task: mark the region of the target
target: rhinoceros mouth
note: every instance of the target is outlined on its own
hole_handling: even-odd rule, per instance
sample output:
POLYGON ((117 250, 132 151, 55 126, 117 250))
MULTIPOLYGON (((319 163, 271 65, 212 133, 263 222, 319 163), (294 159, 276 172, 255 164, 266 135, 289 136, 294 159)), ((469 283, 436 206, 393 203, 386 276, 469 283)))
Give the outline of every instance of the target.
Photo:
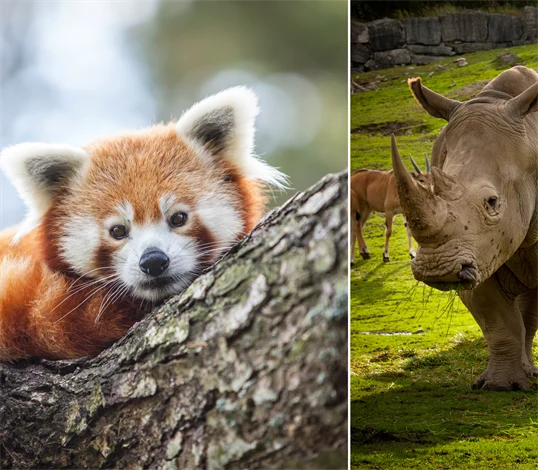
POLYGON ((457 290, 469 290, 473 289, 479 284, 480 280, 479 271, 474 263, 463 264, 458 264, 457 268, 442 275, 424 272, 413 268, 413 272, 416 279, 423 282, 429 286, 442 291, 457 290))
POLYGON ((477 284, 465 282, 434 282, 425 280, 424 283, 429 286, 438 290, 445 291, 456 290, 454 291, 470 290, 475 288, 477 284))

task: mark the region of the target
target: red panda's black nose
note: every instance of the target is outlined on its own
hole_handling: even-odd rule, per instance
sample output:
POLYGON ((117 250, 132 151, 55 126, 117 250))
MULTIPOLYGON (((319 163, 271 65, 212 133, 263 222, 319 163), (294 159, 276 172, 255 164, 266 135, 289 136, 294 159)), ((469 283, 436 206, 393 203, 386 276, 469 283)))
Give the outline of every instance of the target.
POLYGON ((139 263, 140 268, 144 273, 155 277, 160 275, 168 268, 170 261, 167 255, 162 251, 157 248, 149 248, 144 251, 141 257, 139 263))

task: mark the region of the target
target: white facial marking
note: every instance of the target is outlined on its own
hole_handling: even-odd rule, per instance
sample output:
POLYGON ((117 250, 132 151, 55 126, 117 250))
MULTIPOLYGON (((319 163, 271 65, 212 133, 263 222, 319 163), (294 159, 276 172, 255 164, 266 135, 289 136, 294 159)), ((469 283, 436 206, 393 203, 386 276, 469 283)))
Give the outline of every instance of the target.
MULTIPOLYGON (((93 269, 94 265, 95 252, 99 246, 101 237, 101 226, 96 220, 88 216, 74 216, 69 219, 67 223, 63 228, 63 235, 60 240, 60 253, 64 260, 75 270, 82 275, 93 269)), ((104 275, 105 270, 94 274, 98 277, 104 275)))
POLYGON ((132 206, 129 202, 122 202, 116 206, 116 214, 110 216, 105 219, 103 225, 103 235, 106 237, 110 236, 110 230, 113 226, 118 225, 125 226, 128 230, 132 223, 134 216, 134 210, 132 206))
POLYGON ((117 210, 119 215, 130 224, 134 217, 134 210, 132 206, 129 202, 125 201, 119 204, 118 203, 117 210))
POLYGON ((159 201, 159 206, 163 215, 167 218, 175 213, 180 211, 189 214, 191 211, 191 207, 187 204, 178 202, 175 195, 164 195, 159 201))
POLYGON ((197 213, 203 223, 211 232, 216 240, 216 247, 211 248, 229 248, 238 241, 238 238, 243 229, 243 222, 238 211, 235 208, 230 198, 222 194, 210 194, 201 197, 197 204, 197 213))

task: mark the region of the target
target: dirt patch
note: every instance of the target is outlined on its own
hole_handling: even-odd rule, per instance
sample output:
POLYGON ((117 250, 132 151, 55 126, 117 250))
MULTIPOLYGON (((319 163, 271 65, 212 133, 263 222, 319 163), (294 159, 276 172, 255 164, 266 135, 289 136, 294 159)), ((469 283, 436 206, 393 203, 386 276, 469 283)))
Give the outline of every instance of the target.
POLYGON ((351 130, 351 134, 380 134, 384 136, 388 136, 394 133, 396 135, 403 135, 412 127, 416 125, 416 123, 409 121, 411 122, 390 122, 375 124, 365 125, 351 130))
POLYGON ((427 433, 421 433, 408 431, 397 433, 393 433, 368 427, 360 427, 351 426, 351 444, 359 445, 374 444, 378 444, 388 442, 411 442, 425 444, 432 442, 427 439, 427 433))
POLYGON ((482 89, 492 80, 483 80, 460 88, 454 89, 448 92, 447 96, 454 99, 463 100, 468 100, 472 98, 482 91, 482 89))

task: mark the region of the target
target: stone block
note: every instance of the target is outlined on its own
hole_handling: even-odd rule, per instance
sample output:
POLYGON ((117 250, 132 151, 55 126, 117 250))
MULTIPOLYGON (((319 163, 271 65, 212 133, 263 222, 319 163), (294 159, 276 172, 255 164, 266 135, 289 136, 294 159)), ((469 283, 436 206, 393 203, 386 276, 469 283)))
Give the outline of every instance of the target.
POLYGON ((488 14, 481 12, 470 10, 465 10, 461 12, 445 14, 440 16, 441 28, 441 38, 443 42, 459 41, 466 42, 486 42, 488 35, 488 14))
POLYGON ((450 44, 450 45, 454 50, 457 54, 462 54, 480 51, 506 47, 510 47, 510 44, 506 43, 492 43, 486 42, 484 43, 472 43, 450 44))
POLYGON ((523 33, 523 24, 521 18, 512 16, 496 14, 489 15, 488 34, 488 42, 500 43, 514 41, 520 39, 523 33))
POLYGON ((445 45, 434 46, 412 45, 407 45, 408 50, 414 54, 426 55, 441 56, 450 56, 455 54, 454 50, 450 47, 445 45))
POLYGON ((361 64, 365 63, 370 57, 370 50, 365 46, 361 44, 352 44, 351 49, 351 61, 356 64, 358 63, 361 64))
POLYGON ((364 64, 365 69, 368 70, 374 70, 379 68, 375 62, 374 60, 370 59, 364 64))
POLYGON ((369 23, 368 27, 368 31, 371 47, 374 51, 385 51, 398 48, 405 43, 405 34, 403 26, 399 21, 392 19, 381 19, 369 23))
POLYGON ((515 46, 530 45, 537 44, 537 40, 536 39, 533 39, 529 40, 524 40, 514 41, 510 44, 515 47, 515 46))
POLYGON ((364 44, 369 42, 368 29, 368 25, 364 23, 352 22, 351 25, 351 44, 364 44))
POLYGON ((524 31, 522 39, 527 40, 538 40, 538 8, 527 6, 523 8, 522 21, 524 31))
POLYGON ((411 56, 410 52, 406 49, 397 49, 393 50, 380 52, 374 52, 374 58, 375 62, 380 66, 384 66, 388 67, 397 65, 410 64, 411 62, 411 56))
POLYGON ((413 44, 430 45, 432 46, 441 44, 441 25, 438 18, 430 17, 425 17, 423 18, 412 18, 404 19, 403 23, 405 30, 407 44, 413 44))

